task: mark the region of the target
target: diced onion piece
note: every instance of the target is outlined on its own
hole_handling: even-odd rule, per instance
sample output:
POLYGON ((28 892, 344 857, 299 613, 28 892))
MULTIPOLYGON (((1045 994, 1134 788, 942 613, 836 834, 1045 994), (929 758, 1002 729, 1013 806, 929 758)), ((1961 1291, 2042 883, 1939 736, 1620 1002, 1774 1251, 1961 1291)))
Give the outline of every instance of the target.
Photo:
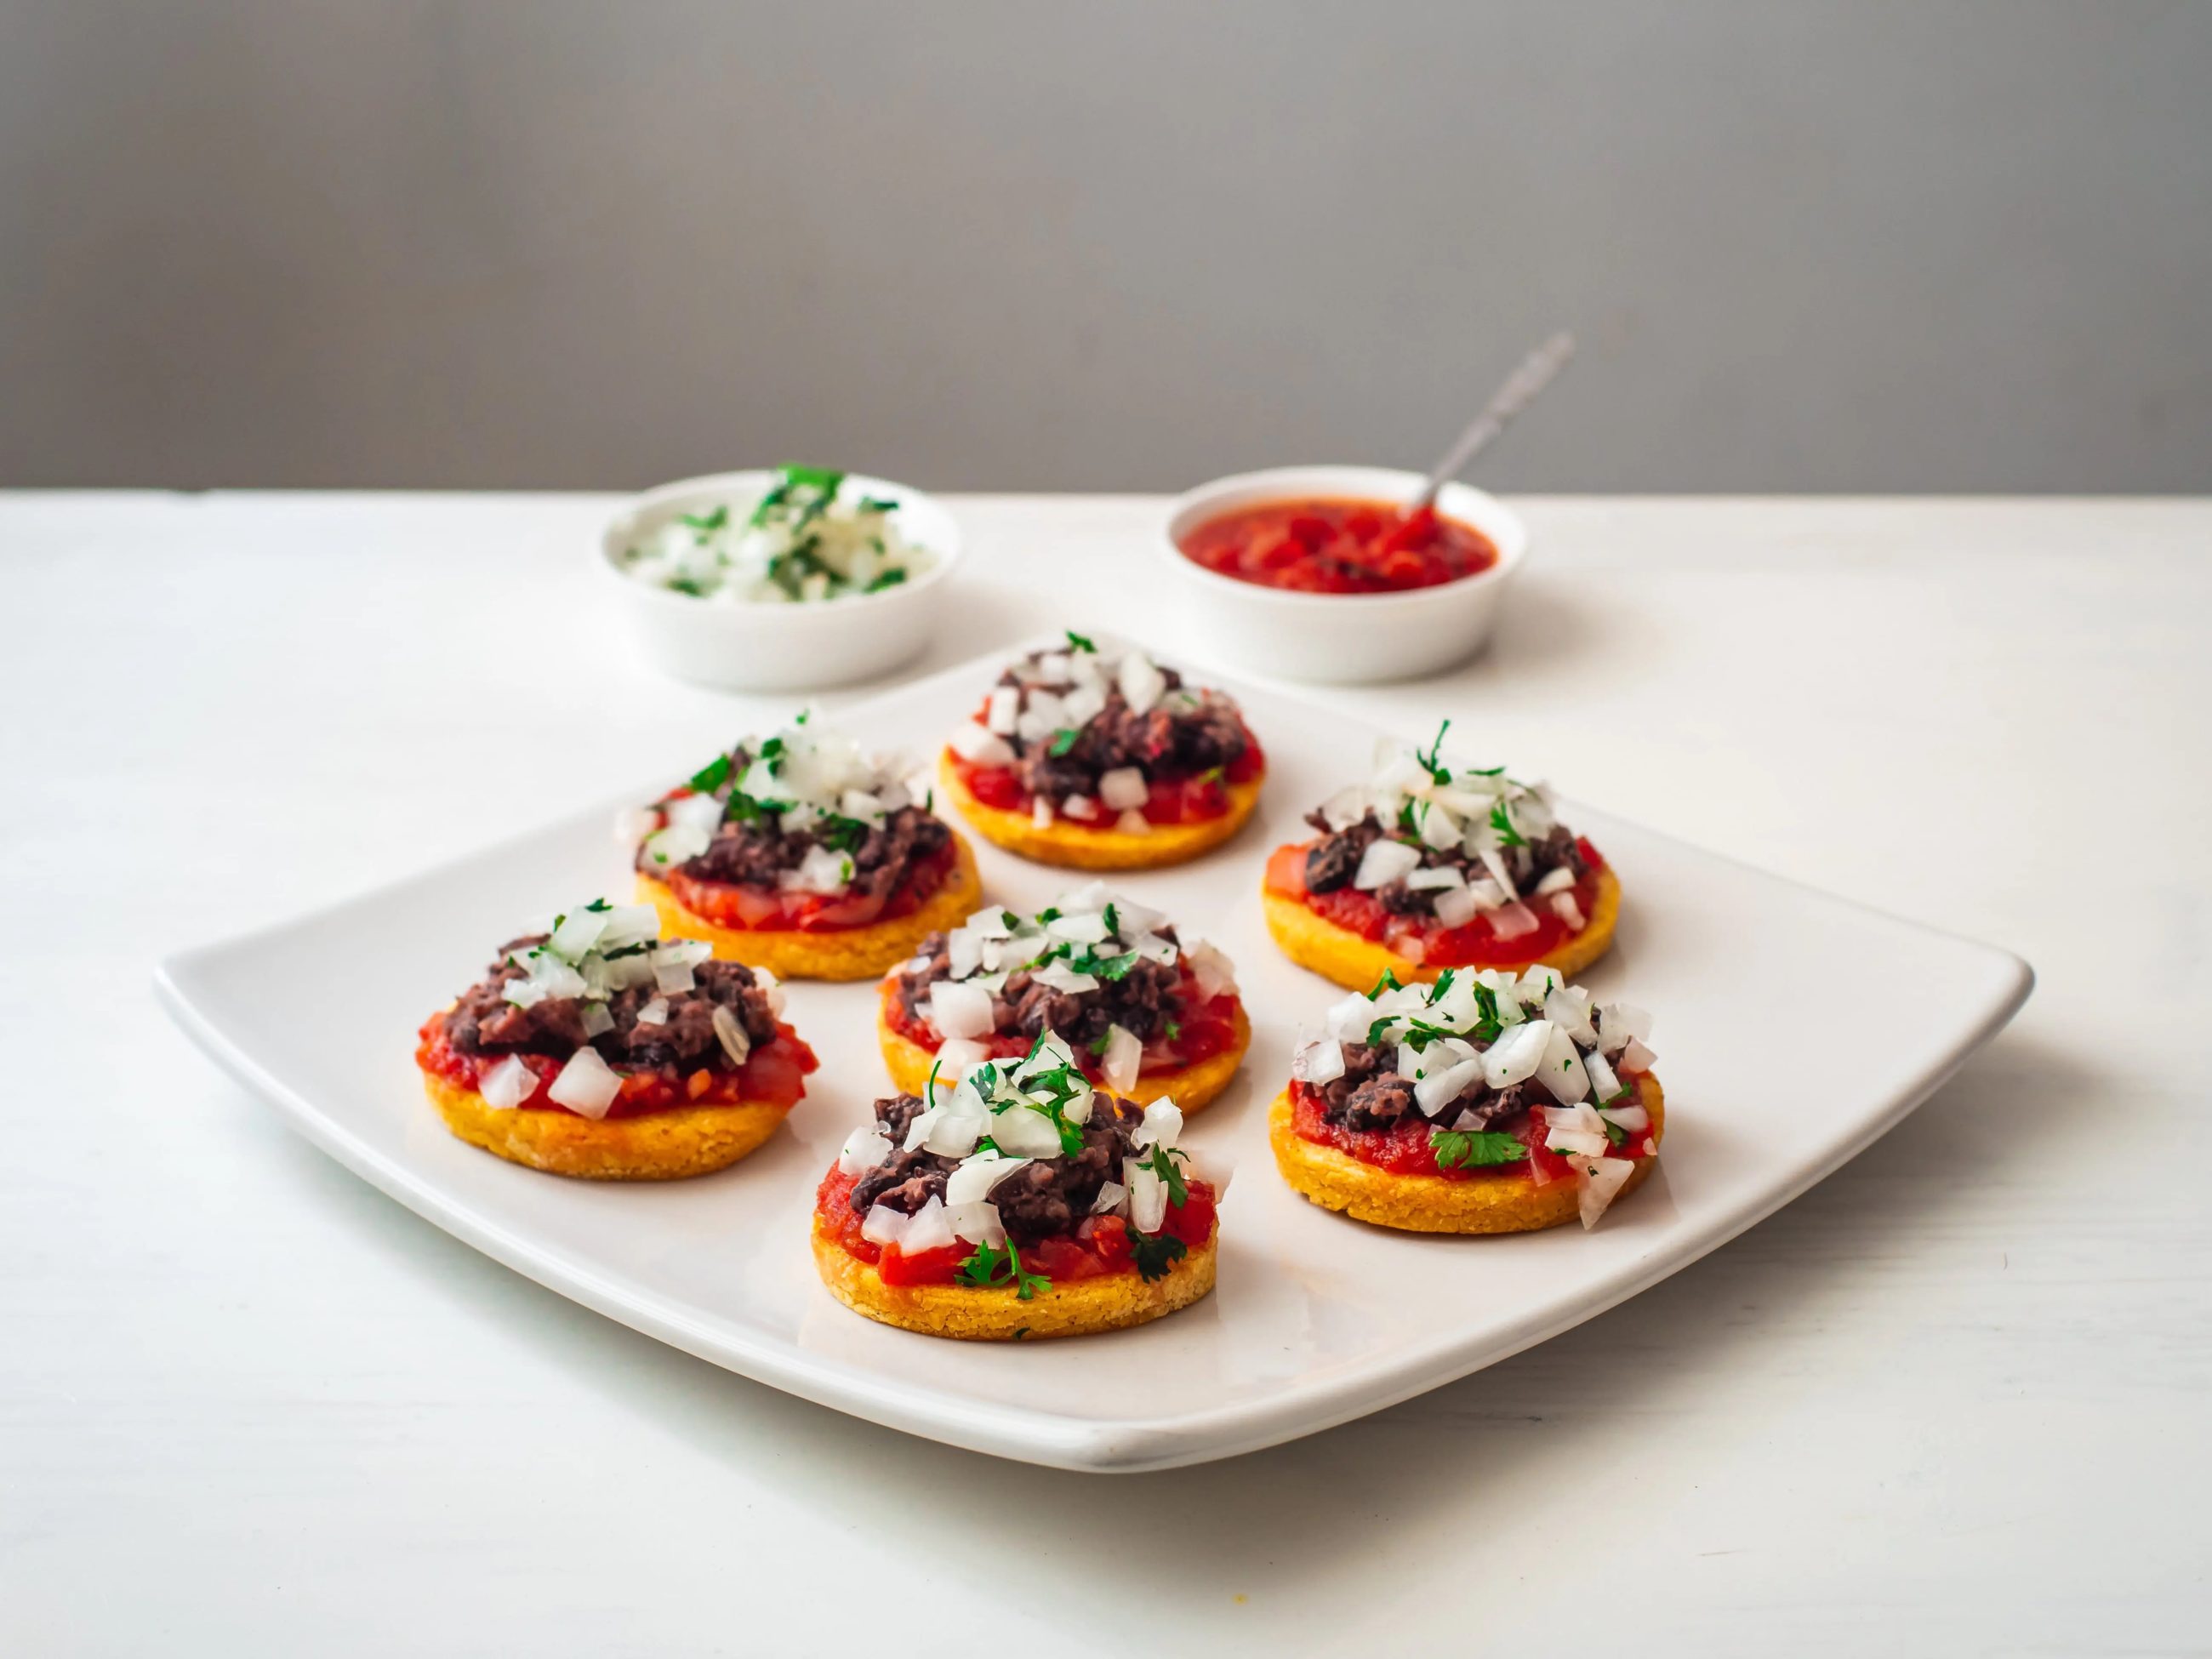
POLYGON ((1010 1157, 1047 1158, 1059 1156, 1062 1151, 1059 1130, 1050 1118, 1025 1106, 1014 1106, 994 1114, 988 1123, 988 1132, 994 1143, 1010 1157))
POLYGON ((911 1152, 921 1148, 936 1125, 948 1115, 945 1108, 933 1105, 927 1107, 910 1120, 902 1145, 904 1151, 911 1152))
POLYGON ((1025 1158, 1003 1157, 985 1153, 968 1158, 948 1175, 945 1195, 948 1205, 956 1206, 986 1198, 1000 1182, 1032 1161, 1025 1158))
POLYGON ((970 1111, 946 1109, 940 1111, 928 1128, 921 1144, 923 1150, 942 1156, 963 1158, 971 1154, 990 1123, 986 1115, 970 1111))
POLYGON ((1647 1073, 1656 1062, 1656 1055, 1639 1039, 1632 1038, 1621 1052, 1618 1062, 1619 1069, 1624 1072, 1647 1073))
POLYGON ((1540 926, 1540 919, 1524 905, 1516 901, 1507 904, 1491 913, 1491 925, 1494 937, 1500 940, 1510 940, 1535 931, 1540 926))
POLYGON ((1416 868, 1404 878, 1406 886, 1412 890, 1438 890, 1465 887, 1467 884, 1463 872, 1455 866, 1445 865, 1416 868))
POLYGON ((1087 821, 1096 817, 1098 811, 1096 804, 1091 797, 1079 793, 1067 795, 1060 801, 1060 809, 1063 816, 1079 821, 1087 821))
POLYGON ((546 941, 546 950, 571 963, 580 962, 598 941, 606 925, 607 911, 577 910, 568 914, 546 941))
POLYGON ((914 1218, 879 1200, 872 1206, 863 1219, 862 1238, 882 1246, 902 1244, 914 1218))
POLYGON ((809 846, 796 870, 784 872, 779 878, 779 884, 793 890, 825 896, 840 894, 851 884, 855 867, 852 855, 817 843, 809 846))
POLYGON ((951 979, 963 980, 974 975, 981 968, 983 939, 969 927, 952 929, 945 937, 951 979))
POLYGON ((970 720, 957 727, 948 739, 948 745, 961 757, 975 765, 1004 766, 1012 764, 1016 757, 1013 750, 1005 738, 983 726, 970 720))
POLYGON ((1168 1195, 1167 1187, 1160 1176, 1133 1158, 1123 1159, 1122 1179, 1128 1190, 1130 1203, 1130 1222, 1139 1232, 1157 1233, 1164 1221, 1168 1195))
POLYGON ((579 1048, 547 1091, 551 1101, 586 1118, 602 1120, 621 1091, 621 1079, 592 1047, 579 1048))
POLYGON ((878 1167, 890 1158, 894 1148, 878 1124, 858 1127, 849 1134, 840 1152, 838 1162, 840 1171, 849 1176, 857 1176, 878 1167))
POLYGON ((658 1026, 666 1024, 670 1005, 665 997, 656 996, 645 1003, 639 1008, 635 1016, 635 1024, 639 1025, 658 1026))
POLYGON ((1236 990, 1233 964, 1226 955, 1209 942, 1200 941, 1188 947, 1185 952, 1185 960, 1191 969, 1201 995, 1209 1000, 1236 990))
POLYGON ((724 1051, 734 1066, 744 1066, 750 1054, 750 1039, 732 1012, 728 1008, 719 1004, 714 1006, 711 1018, 713 1029, 724 1051))
POLYGON ((1073 969, 1064 961, 1056 959, 1031 972, 1033 981, 1073 994, 1076 994, 1098 988, 1101 982, 1095 975, 1073 969))
POLYGON ((1535 1020, 1507 1028, 1483 1054, 1485 1081, 1494 1090, 1502 1090, 1529 1079, 1542 1062, 1553 1030, 1547 1021, 1535 1020))
POLYGON ((1640 1007, 1625 1003, 1605 1005, 1598 1012, 1598 1025, 1601 1035, 1601 1047, 1607 1055, 1620 1052, 1632 1041, 1647 1041, 1652 1028, 1651 1016, 1640 1007))
POLYGON ((1439 892, 1432 902, 1434 912, 1439 924, 1447 928, 1456 928, 1469 925, 1478 913, 1479 907, 1475 893, 1464 884, 1439 892))
POLYGON ((1354 887, 1362 890, 1373 890, 1405 877, 1420 864, 1420 850, 1404 842, 1380 838, 1367 847, 1352 879, 1354 887))
POLYGON ((1290 1071, 1293 1078, 1311 1086, 1318 1087, 1341 1078, 1346 1070, 1342 1044, 1334 1038, 1322 1037, 1301 1044, 1294 1053, 1290 1071))
POLYGON ((988 989, 975 983, 940 981, 932 985, 927 1001, 927 1018, 941 1037, 975 1039, 990 1032, 994 1027, 993 997, 988 989))
POLYGON ((1145 773, 1139 767, 1128 766, 1108 770, 1100 775, 1097 794, 1107 808, 1117 811, 1142 807, 1149 799, 1150 789, 1145 773))
POLYGON ((507 1055, 484 1072, 478 1081, 478 1091, 488 1106, 496 1110, 510 1110, 520 1107, 536 1090, 538 1079, 519 1055, 507 1055))
POLYGON ((1134 1087, 1142 1065, 1144 1042, 1133 1034, 1117 1024, 1109 1026, 1106 1044, 1100 1057, 1101 1074, 1108 1087, 1125 1096, 1134 1087))
POLYGON ((1020 704, 1020 693, 1017 687, 1001 686, 994 689, 989 696, 984 725, 990 732, 1002 736, 1012 735, 1020 704))
POLYGON ((595 1000, 588 1000, 583 1003, 580 1017, 580 1022, 586 1040, 594 1038, 614 1029, 616 1021, 605 1003, 595 1000))
POLYGON ((1121 833, 1133 835, 1146 835, 1152 833, 1152 827, 1150 821, 1140 810, 1131 808, 1121 812, 1115 821, 1115 829, 1121 833))
POLYGON ((1636 1166, 1632 1160, 1599 1157, 1573 1159, 1578 1179, 1578 1212, 1585 1230, 1593 1228, 1632 1174, 1636 1166))
POLYGON ((1641 1133, 1650 1128, 1650 1119, 1648 1110, 1639 1103, 1613 1108, 1599 1108, 1600 1115, 1605 1121, 1631 1135, 1641 1133))
POLYGON ((1102 1215, 1118 1212, 1128 1199, 1128 1188, 1121 1182, 1109 1180, 1103 1183, 1091 1206, 1091 1214, 1102 1215))
POLYGON ((1416 1104, 1425 1115, 1435 1119, 1463 1092, 1483 1079, 1485 1066, 1480 1057, 1461 1060, 1419 1079, 1414 1085, 1416 1104))
POLYGON ((1099 944, 1103 942, 1110 936, 1102 908, 1079 908, 1073 906, 1073 896, 1065 896, 1063 901, 1064 913, 1054 918, 1046 927, 1047 933, 1055 938, 1079 943, 1099 944))
POLYGON ((1621 1093, 1622 1085, 1612 1065, 1601 1052, 1591 1050, 1583 1054, 1583 1064, 1590 1080, 1594 1098, 1600 1103, 1611 1100, 1621 1093))
POLYGON ((1120 661, 1116 679, 1125 702, 1134 714, 1144 715, 1156 705, 1167 686, 1164 674, 1143 653, 1133 650, 1126 653, 1120 661))
POLYGON ((987 1200, 979 1200, 968 1202, 947 1205, 945 1212, 945 1220, 957 1237, 965 1242, 997 1247, 1006 1240, 1005 1230, 996 1206, 987 1200))
POLYGON ((1183 1115, 1170 1097, 1162 1097, 1145 1108, 1142 1122, 1132 1137, 1133 1145, 1140 1149, 1152 1145, 1164 1145, 1171 1148, 1180 1140, 1184 1123, 1183 1115))
POLYGON ((1562 1103, 1573 1104, 1587 1100, 1591 1084, 1572 1039, 1559 1025, 1546 1021, 1550 1032, 1535 1079, 1562 1103))
POLYGON ((1562 866, 1548 872, 1538 881, 1533 890, 1536 896, 1549 896, 1572 888, 1577 878, 1572 870, 1565 866, 1562 866))
POLYGON ((1595 1045, 1596 1033, 1589 1018, 1587 994, 1573 988, 1562 985, 1549 992, 1541 1000, 1545 1016, 1581 1045, 1595 1045))
POLYGON ((1049 828, 1054 820, 1054 812, 1051 802, 1047 798, 1041 796, 1034 800, 1031 813, 1032 825, 1040 830, 1049 828))
POLYGON ((989 1051, 984 1044, 968 1039, 953 1038, 944 1041, 936 1053, 934 1066, 941 1088, 958 1082, 977 1066, 989 1058, 989 1051))
POLYGON ((917 1255, 931 1249, 949 1246, 954 1243, 954 1237, 940 1199, 932 1196, 913 1216, 899 1244, 902 1253, 917 1255))
POLYGON ((1417 822, 1420 838, 1426 846, 1439 851, 1455 848, 1462 840, 1462 829, 1447 811, 1432 802, 1425 802, 1417 811, 1417 822))
POLYGON ((1553 896, 1551 900, 1551 908, 1572 931, 1579 933, 1587 926, 1586 919, 1574 894, 1563 891, 1553 896))

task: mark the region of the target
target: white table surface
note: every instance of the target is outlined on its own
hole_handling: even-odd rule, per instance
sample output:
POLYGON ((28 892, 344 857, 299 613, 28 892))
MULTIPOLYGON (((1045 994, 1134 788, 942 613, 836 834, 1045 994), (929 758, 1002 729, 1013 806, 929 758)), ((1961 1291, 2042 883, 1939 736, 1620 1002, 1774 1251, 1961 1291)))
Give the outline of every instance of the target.
MULTIPOLYGON (((1221 1465, 1116 1480, 1000 1463, 843 1419, 659 1346, 506 1272, 347 1176, 196 1054, 156 1011, 147 981, 159 954, 370 886, 707 751, 740 731, 754 706, 656 679, 604 631, 584 554, 606 497, 216 495, 0 495, 0 1045, 9 1075, 0 1179, 0 1653, 234 1655, 1458 1651, 1750 1654, 2201 1652, 2212 1639, 2212 1251, 2200 1145, 2206 1078, 2212 501, 1529 499, 1534 556, 1498 647, 1447 682, 1328 695, 1413 728, 1448 713, 1467 739, 1584 798, 1756 864, 2022 952, 2041 984, 2015 1024, 1877 1148, 1730 1247, 1567 1336, 1365 1422, 1221 1465)), ((953 497, 974 543, 963 623, 938 663, 1065 621, 1176 641, 1152 600, 1145 499, 953 497)))

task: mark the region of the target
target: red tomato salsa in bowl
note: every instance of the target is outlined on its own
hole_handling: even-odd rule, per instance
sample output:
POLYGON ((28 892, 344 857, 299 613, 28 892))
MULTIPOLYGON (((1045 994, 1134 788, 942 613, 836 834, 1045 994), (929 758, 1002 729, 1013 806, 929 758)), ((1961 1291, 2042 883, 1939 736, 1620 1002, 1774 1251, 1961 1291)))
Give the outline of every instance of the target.
POLYGON ((1394 502, 1356 498, 1291 498, 1243 505, 1208 518, 1183 532, 1178 544, 1184 556, 1201 568, 1236 580, 1288 591, 1340 594, 1395 592, 1438 586, 1490 569, 1498 562, 1498 550, 1478 529, 1428 508, 1408 514, 1394 502))

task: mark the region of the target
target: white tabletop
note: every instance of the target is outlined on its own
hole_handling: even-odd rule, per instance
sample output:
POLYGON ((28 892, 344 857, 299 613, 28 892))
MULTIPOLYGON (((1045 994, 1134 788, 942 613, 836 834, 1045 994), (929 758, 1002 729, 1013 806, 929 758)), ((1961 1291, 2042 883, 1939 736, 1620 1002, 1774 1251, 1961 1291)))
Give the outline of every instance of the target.
MULTIPOLYGON (((2025 954, 2041 984, 2016 1024, 1882 1144, 1732 1246, 1571 1334, 1365 1422, 1221 1465, 1115 1480, 995 1462, 839 1417, 659 1346, 504 1271, 349 1177, 192 1052, 155 1010, 147 981, 159 954, 386 880, 726 742, 754 707, 650 676, 595 611, 585 556, 605 497, 114 495, 0 495, 7 642, 0 653, 0 888, 14 942, 0 957, 8 1157, 0 1161, 0 1652, 245 1655, 1395 1651, 1856 1652, 1876 1626, 1887 1651, 2129 1653, 2197 1649, 2212 1633, 2204 1494, 2212 1486, 2212 1225, 2191 1131, 2203 1121, 2208 976, 2212 501, 1529 499, 1534 556, 1498 645, 1448 682, 1327 695, 1413 727, 1449 714, 1471 741, 1589 799, 1720 851, 2025 954)), ((944 663, 1062 621, 1180 643, 1148 591, 1146 499, 952 497, 975 550, 961 629, 932 653, 944 663)))

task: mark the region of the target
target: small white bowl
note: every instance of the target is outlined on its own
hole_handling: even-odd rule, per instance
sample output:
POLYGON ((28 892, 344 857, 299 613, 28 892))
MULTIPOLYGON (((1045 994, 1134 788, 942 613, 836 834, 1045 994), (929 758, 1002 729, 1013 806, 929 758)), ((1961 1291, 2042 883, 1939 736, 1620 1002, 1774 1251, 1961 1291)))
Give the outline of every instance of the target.
POLYGON ((1489 637, 1504 592, 1526 555, 1527 534, 1520 519, 1486 493, 1460 483, 1445 484, 1436 504, 1439 514, 1473 526, 1496 547, 1498 562, 1483 571, 1436 586, 1387 593, 1327 594, 1272 588, 1209 571, 1182 554, 1181 539, 1199 524, 1233 509, 1294 498, 1350 498, 1401 503, 1413 499, 1424 482, 1422 475, 1392 469, 1354 466, 1295 466, 1226 477, 1188 491, 1171 504, 1161 551, 1188 596, 1200 643, 1228 665, 1286 679, 1323 684, 1360 684, 1413 678, 1442 671, 1470 657, 1489 637))
POLYGON ((677 481, 645 492, 627 506, 605 530, 594 559, 621 595, 641 650, 654 665, 680 679, 734 691, 793 691, 845 684, 876 677, 919 655, 936 628, 945 580, 959 559, 962 542, 956 523, 939 503, 911 486, 861 475, 848 475, 846 488, 896 501, 902 535, 935 556, 931 568, 890 588, 829 600, 785 604, 718 601, 684 594, 636 580, 621 568, 620 556, 682 514, 696 514, 722 503, 750 510, 780 477, 772 471, 745 471, 677 481))

